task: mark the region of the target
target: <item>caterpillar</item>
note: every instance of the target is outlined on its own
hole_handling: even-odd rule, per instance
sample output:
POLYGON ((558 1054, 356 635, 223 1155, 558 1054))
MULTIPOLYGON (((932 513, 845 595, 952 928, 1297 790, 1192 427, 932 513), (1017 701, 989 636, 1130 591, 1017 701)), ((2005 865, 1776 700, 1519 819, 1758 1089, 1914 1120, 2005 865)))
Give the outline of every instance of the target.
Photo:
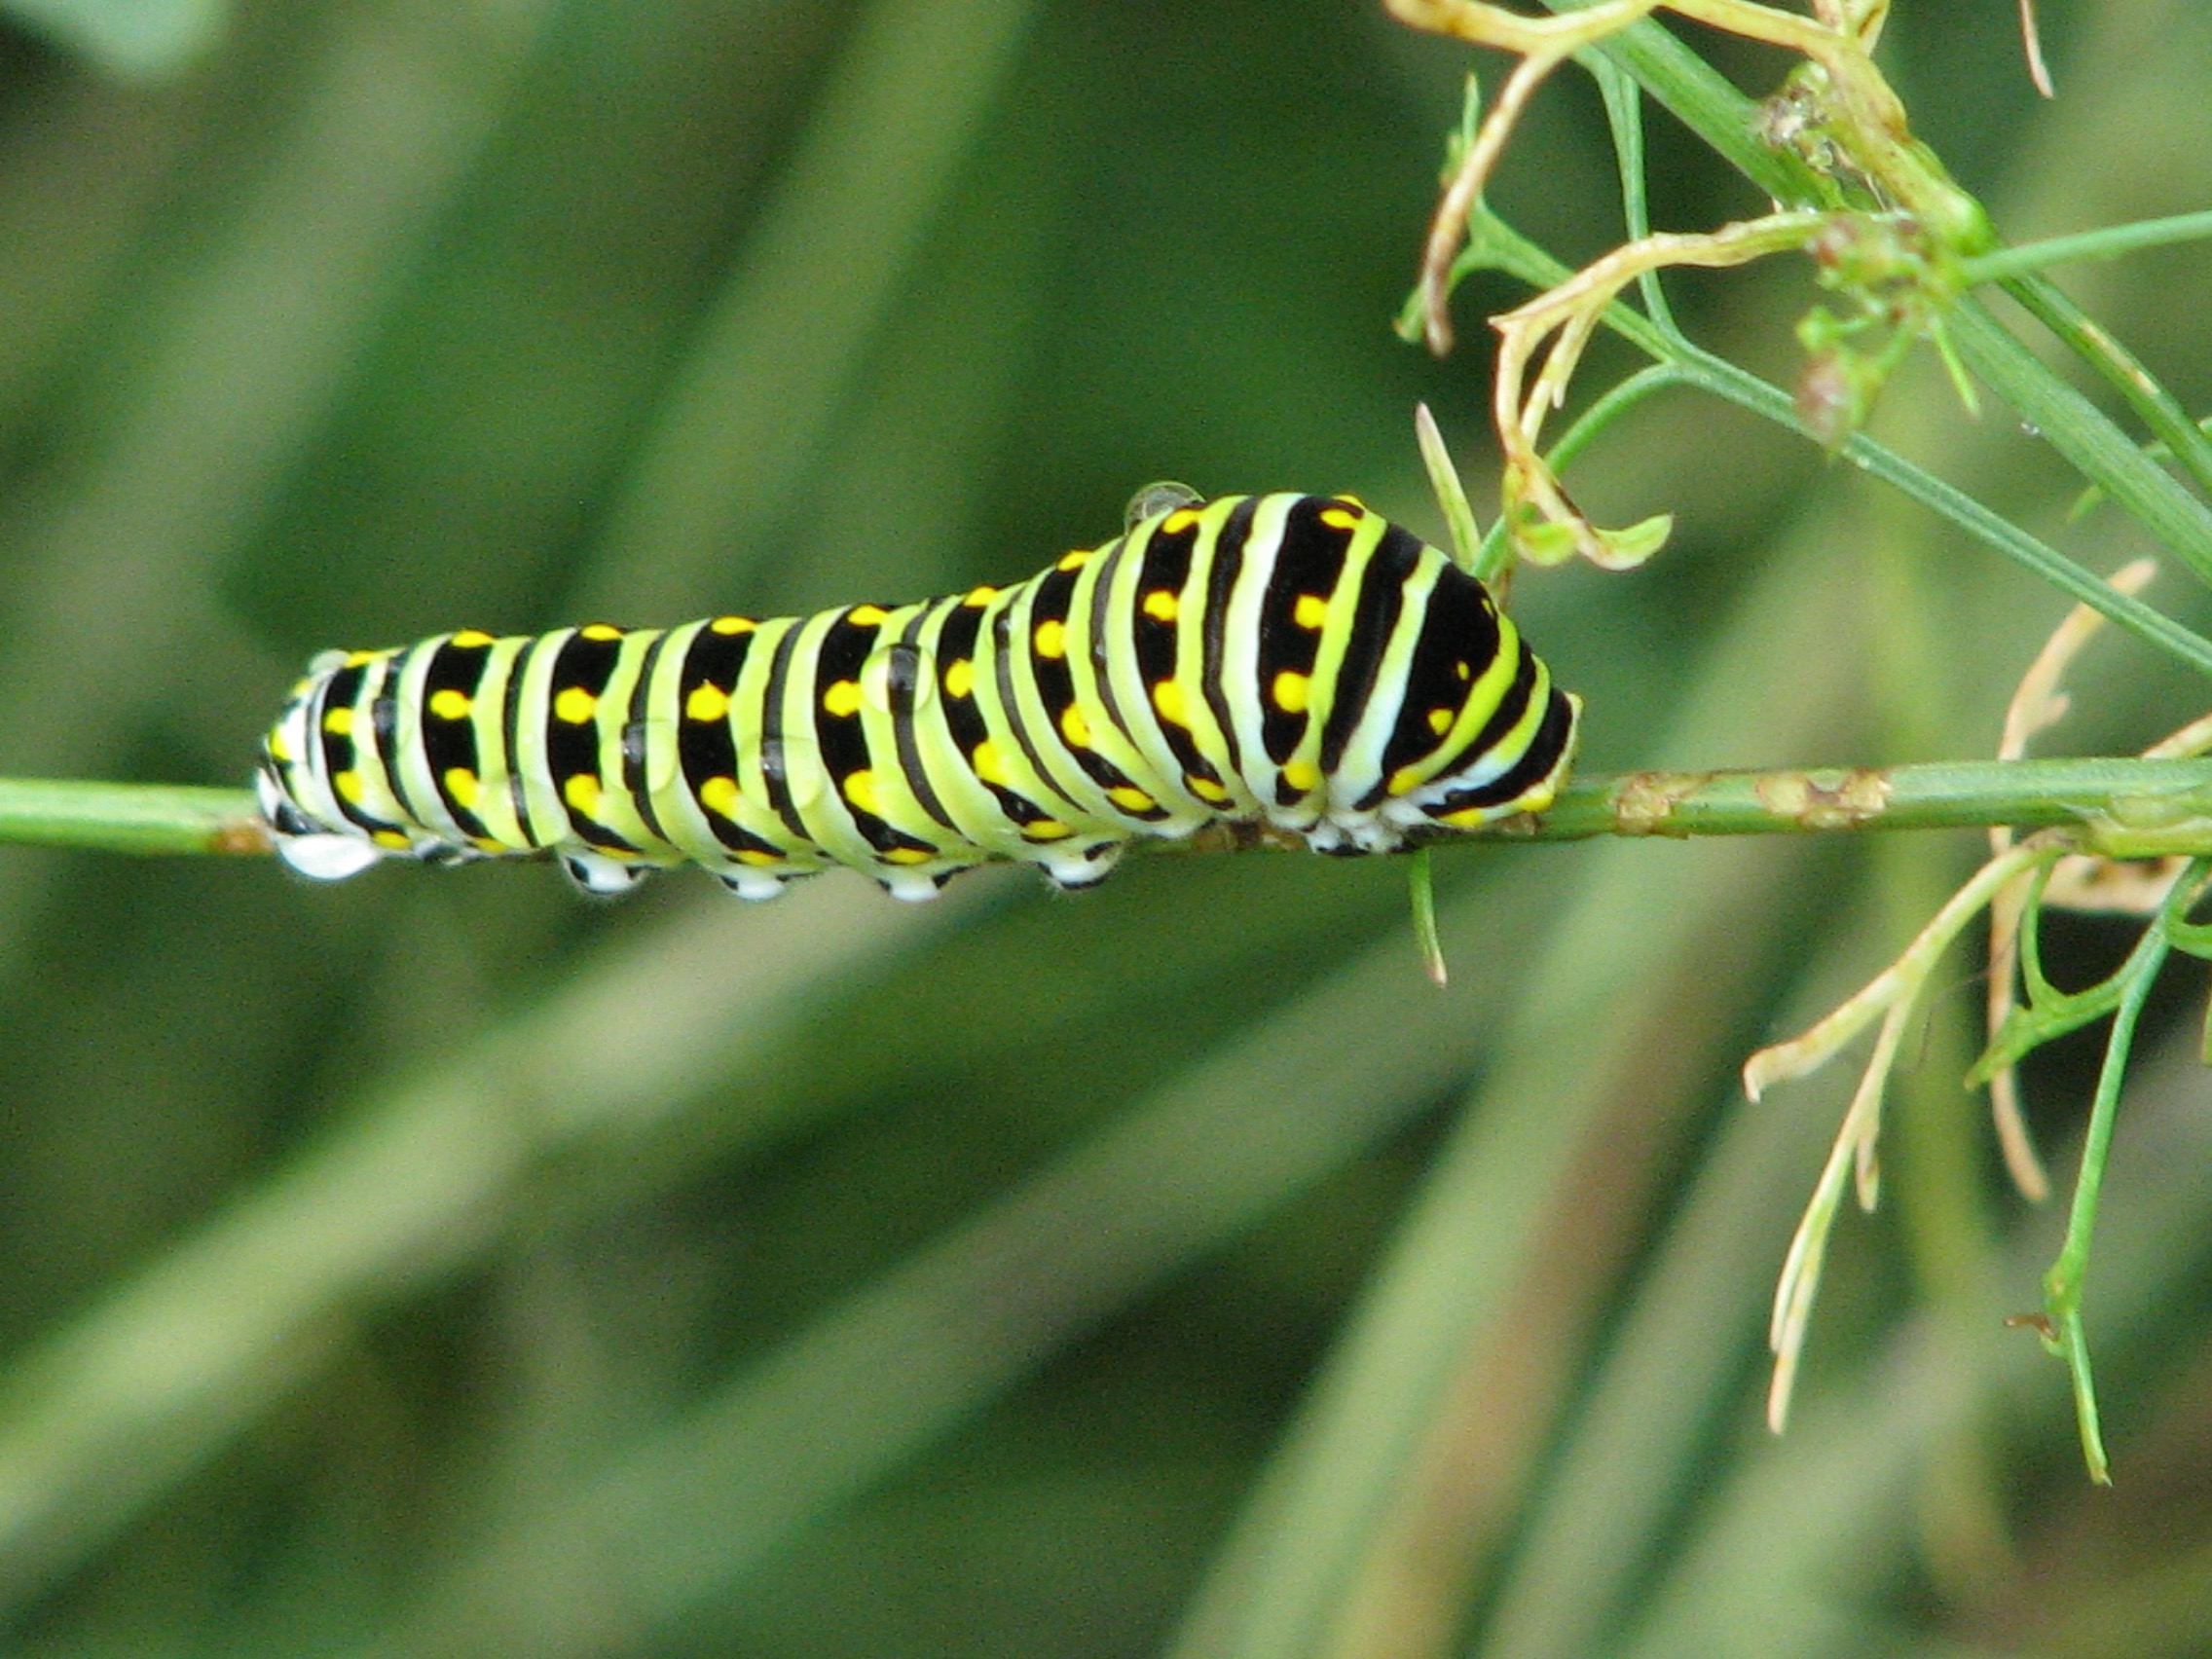
POLYGON ((466 628, 397 648, 323 652, 310 666, 264 743, 257 793, 282 857, 296 871, 337 880, 392 855, 435 864, 551 851, 586 891, 617 893, 650 870, 696 863, 747 900, 775 897, 789 880, 835 865, 864 870, 899 899, 928 900, 955 873, 991 860, 1028 861, 1063 889, 1095 885, 1134 836, 1179 837, 1215 822, 1272 825, 1325 853, 1383 853, 1418 826, 1466 827, 1549 804, 1572 758, 1581 701, 1560 689, 1481 583, 1433 547, 1346 496, 1229 496, 1206 501, 1171 485, 1140 494, 1123 536, 1065 556, 1026 580, 901 606, 850 605, 800 617, 716 616, 662 630, 596 624, 511 638, 466 628))

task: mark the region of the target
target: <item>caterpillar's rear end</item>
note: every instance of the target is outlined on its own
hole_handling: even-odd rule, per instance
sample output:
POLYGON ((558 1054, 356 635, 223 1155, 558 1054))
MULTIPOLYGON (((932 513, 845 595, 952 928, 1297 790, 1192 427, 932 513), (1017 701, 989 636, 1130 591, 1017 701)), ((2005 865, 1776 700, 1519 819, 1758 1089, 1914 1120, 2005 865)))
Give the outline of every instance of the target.
POLYGON ((1174 503, 1100 548, 1071 553, 1026 581, 898 607, 855 605, 797 618, 714 617, 660 631, 593 626, 505 639, 467 629, 396 649, 325 654, 311 667, 265 744, 260 795, 286 860, 309 875, 336 879, 390 855, 435 862, 551 852, 591 891, 618 891, 649 869, 698 863, 745 898, 771 898, 790 879, 837 864, 864 869, 899 898, 928 899, 955 872, 994 859, 1029 861, 1065 888, 1100 881, 1135 835, 1181 836, 1215 821, 1266 822, 1329 852, 1387 852, 1423 824, 1462 828, 1549 805, 1571 761, 1579 712, 1483 588, 1436 550, 1349 498, 1282 494, 1174 503))

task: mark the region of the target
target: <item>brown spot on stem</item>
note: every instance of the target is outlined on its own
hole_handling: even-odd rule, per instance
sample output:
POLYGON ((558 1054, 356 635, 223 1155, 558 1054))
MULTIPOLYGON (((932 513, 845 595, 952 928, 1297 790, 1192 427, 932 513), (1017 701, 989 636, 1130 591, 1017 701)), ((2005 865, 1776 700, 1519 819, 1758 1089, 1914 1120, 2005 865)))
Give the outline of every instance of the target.
POLYGON ((1769 774, 1760 778, 1755 786, 1761 802, 1772 814, 1793 821, 1798 828, 1811 830, 1857 829, 1880 817, 1887 809, 1892 790, 1885 774, 1869 767, 1769 774))
POLYGON ((1675 826, 1670 822, 1677 807, 1690 798, 1712 779, 1710 772, 1670 772, 1648 771, 1628 774, 1615 789, 1613 804, 1615 833, 1626 835, 1656 834, 1685 836, 1690 832, 1686 826, 1675 826))
POLYGON ((221 822, 208 836, 208 852, 218 855, 256 856, 272 854, 275 849, 269 826, 257 816, 229 819, 221 822))
POLYGON ((2042 1311, 2009 1314, 2004 1321, 2008 1328, 2033 1330, 2045 1343, 2055 1345, 2059 1342, 2061 1334, 2055 1322, 2042 1311))

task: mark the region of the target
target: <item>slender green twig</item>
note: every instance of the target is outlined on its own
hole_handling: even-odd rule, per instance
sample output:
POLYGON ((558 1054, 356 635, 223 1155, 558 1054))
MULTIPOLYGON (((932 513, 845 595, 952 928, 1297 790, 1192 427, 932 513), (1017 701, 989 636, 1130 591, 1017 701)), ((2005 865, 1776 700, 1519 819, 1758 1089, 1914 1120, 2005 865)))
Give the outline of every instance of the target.
MULTIPOLYGON (((2194 534, 2186 522, 2202 509, 2127 438, 1974 308, 1961 307, 1952 323, 1961 349, 1977 367, 1985 360, 2006 369, 1997 390, 2019 410, 2035 409, 2067 441, 2069 458, 2091 479, 2124 493, 2140 520, 2147 512, 2159 521, 2160 540, 2181 544, 2194 534), (2015 376, 2008 344, 2025 362, 2015 376)), ((1936 513, 2077 601, 2199 671, 2212 676, 2212 643, 2132 596, 2121 593, 2054 548, 1986 508, 1979 501, 1861 433, 1848 438, 1840 456, 1936 513)), ((1675 372, 1680 383, 1737 404, 1811 438, 1788 393, 1617 302, 1605 311, 1606 324, 1675 372)), ((1455 279, 1471 269, 1493 267, 1541 289, 1570 276, 1570 270, 1487 210, 1471 220, 1469 249, 1454 269, 1455 279)), ((1576 423, 1574 437, 1591 435, 1585 423, 1576 423)))
MULTIPOLYGON (((1919 763, 1887 768, 1831 768, 1598 774, 1570 780, 1542 816, 1428 837, 1432 845, 1467 840, 1575 840, 1606 835, 1668 837, 2007 826, 2022 829, 2064 827, 2080 831, 2084 849, 2120 858, 2212 850, 2212 759, 2097 758, 1919 763)), ((0 778, 0 842, 144 854, 261 854, 271 850, 269 831, 246 791, 0 778)), ((1224 827, 1187 842, 1139 842, 1158 850, 1209 850, 1225 843, 1266 847, 1298 845, 1297 839, 1244 827, 1224 827)))
MULTIPOLYGON (((1949 318, 1953 337, 1977 377, 2009 404, 2046 441, 2208 584, 2212 584, 2212 511, 2144 452, 2139 442, 2108 419, 2082 393, 2055 375, 1979 306, 1970 300, 1957 306, 1949 318)), ((2090 359, 2103 371, 2109 352, 2090 359)), ((2138 387, 2134 395, 2150 407, 2152 400, 2138 387)))
MULTIPOLYGON (((1621 180, 1624 231, 1629 241, 1640 240, 1650 233, 1640 89, 1636 81, 1611 58, 1593 53, 1587 64, 1599 86, 1604 104, 1621 180)), ((1638 278, 1639 295, 1646 314, 1662 329, 1678 333, 1657 271, 1644 271, 1638 278)))
POLYGON ((2142 364, 2108 332, 2052 283, 2039 277, 2010 280, 2004 285, 2010 296, 2119 390, 2201 489, 2212 493, 2212 440, 2142 364))
POLYGON ((2138 1019, 2168 948, 2162 932, 2156 924, 2149 929, 2122 972, 2126 980, 2115 1010, 2095 1093, 2062 1250, 2045 1276, 2045 1314, 2052 1329, 2051 1345, 2065 1359, 2072 1380, 2080 1436, 2091 1480, 2109 1486, 2109 1464, 2102 1442, 2082 1306, 2104 1168, 2107 1161, 2120 1094, 2138 1019))
POLYGON ((2212 238, 2212 211, 2202 211, 2124 224, 2001 248, 1963 260, 1963 274, 1969 285, 2007 280, 2025 274, 2044 272, 2055 265, 2085 259, 2117 258, 2145 248, 2212 238))
POLYGON ((245 790, 0 778, 0 841, 132 854, 263 854, 273 850, 268 830, 252 794, 245 790))
MULTIPOLYGON (((2041 363, 2025 345, 1973 307, 1961 306, 1948 326, 1953 342, 1966 364, 2115 502, 2212 582, 2212 516, 2142 452, 2133 439, 2041 363)), ((1784 205, 1837 205, 1839 190, 1797 158, 1761 141, 1754 104, 1682 41, 1646 19, 1606 40, 1596 50, 1627 71, 1646 92, 1760 189, 1784 205)), ((2204 671, 2212 672, 2205 642, 2139 606, 2124 615, 2062 577, 2070 562, 2015 529, 2002 541, 1992 540, 1986 524, 1961 525, 2064 590, 2204 671)), ((2204 215, 2147 222, 2144 236, 2175 240, 2204 215)), ((1927 499, 1913 481, 1918 470, 1895 471, 1886 463, 1868 467, 1915 498, 1927 499)), ((2083 357, 2108 378, 2116 373, 2116 358, 2092 345, 2083 357)), ((2118 252, 2119 227, 2084 235, 2118 252)), ((1584 10, 1589 0, 1544 0, 1555 13, 1584 10)), ((2192 441, 2163 431, 2163 418, 2152 424, 2183 456, 2192 441)), ((1867 465, 1871 447, 1855 438, 1851 459, 1867 465)), ((2002 264, 1970 268, 1980 279, 2004 274, 2002 264)), ((1563 266, 1557 274, 1524 278, 1547 287, 1567 274, 1563 266)), ((1636 320, 1653 338, 1658 331, 1640 316, 1636 320)), ((1947 506, 1928 499, 1934 509, 1954 518, 1947 506)), ((2006 249, 1976 257, 2002 261, 2006 249)))

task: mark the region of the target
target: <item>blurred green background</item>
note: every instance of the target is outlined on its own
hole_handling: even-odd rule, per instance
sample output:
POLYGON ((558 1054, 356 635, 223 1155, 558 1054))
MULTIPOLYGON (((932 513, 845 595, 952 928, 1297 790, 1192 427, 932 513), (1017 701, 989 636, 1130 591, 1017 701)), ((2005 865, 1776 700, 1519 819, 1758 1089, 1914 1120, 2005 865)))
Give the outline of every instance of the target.
MULTIPOLYGON (((1979 1101, 1961 1092, 1981 985, 1964 957, 1899 1080, 1881 1212, 1840 1227, 1788 1436, 1761 1426, 1766 1299, 1850 1082, 1840 1075, 1745 1107, 1734 1068, 1878 966, 1975 857, 1965 834, 1887 843, 1473 848, 1439 857, 1451 993, 1419 977, 1397 866, 1293 858, 1144 859, 1081 899, 995 870, 914 911, 839 872, 756 909, 683 875, 602 905, 540 867, 398 868, 315 887, 266 865, 0 853, 0 1629, 17 1654, 1406 1655, 2212 1652, 2212 1126, 2194 1052, 2202 978, 2174 972, 2126 1101, 2090 1297, 2118 1489, 2084 1484, 2060 1370, 2000 1317, 2032 1305, 2056 1226, 2002 1187, 1979 1101)), ((0 773, 233 784, 297 666, 326 645, 892 598, 1014 575, 1112 533, 1137 485, 1348 490, 1435 536, 1409 417, 1429 399, 1484 498, 1487 282, 1462 295, 1463 350, 1442 364, 1393 339, 1469 55, 1343 0, 373 0, 307 5, 17 0, 0 28, 0 773)), ((1515 608, 1563 681, 1589 697, 1588 766, 1872 761, 1988 754, 2011 684, 2063 606, 1990 555, 1743 416, 1680 398, 1645 408, 1570 480, 1602 521, 1676 512, 1677 542, 1640 573, 1530 573, 1515 608)), ((1886 55, 1924 133, 2017 240, 2203 204, 2212 18, 2186 0, 2043 8, 2060 99, 2028 90, 2008 0, 1903 0, 1886 55)), ((2069 474, 1999 411, 1973 423, 1922 362, 1891 388, 1876 434, 2105 570, 2138 548, 2111 514, 2068 525, 2069 474)), ((1616 238, 1611 151, 1588 82, 1562 75, 1520 135, 1493 200, 1566 259, 1616 238)), ((2212 406, 2204 259, 2185 246, 2066 278, 2194 408, 2212 406)), ((2136 749, 2201 708, 2202 691, 2128 642, 2089 657, 2057 749, 2136 749)), ((1785 381, 1807 276, 1785 265, 1675 287, 1698 336, 1785 381)), ((1759 208, 1754 193, 1655 117, 1652 195, 1663 226, 1696 229, 1759 208)), ((2030 1070, 2031 1108, 2064 1172, 2094 1064, 2089 1033, 2030 1070)), ((2051 955, 2074 979, 2118 959, 2125 925, 2054 924, 2051 955)), ((1754 95, 1786 65, 1733 51, 1720 61, 1754 95)))

